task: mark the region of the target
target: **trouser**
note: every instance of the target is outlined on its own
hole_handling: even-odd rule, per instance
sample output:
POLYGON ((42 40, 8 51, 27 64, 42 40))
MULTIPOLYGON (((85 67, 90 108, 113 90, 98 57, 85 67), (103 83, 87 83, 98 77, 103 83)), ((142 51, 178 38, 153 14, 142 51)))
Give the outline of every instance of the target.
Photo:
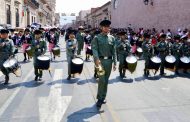
POLYGON ((101 60, 101 62, 102 66, 105 71, 105 75, 101 76, 99 76, 98 88, 97 99, 100 100, 104 100, 106 98, 108 85, 109 76, 110 76, 112 68, 112 59, 105 59, 101 60))
POLYGON ((165 60, 165 55, 161 55, 160 57, 161 59, 161 63, 160 70, 160 74, 164 74, 164 70, 165 60))
POLYGON ((39 77, 42 77, 43 73, 42 70, 41 70, 34 66, 34 74, 39 77))
POLYGON ((71 56, 67 56, 68 68, 68 74, 70 77, 71 73, 71 64, 73 57, 71 56))
POLYGON ((3 67, 1 69, 2 73, 6 76, 9 76, 9 71, 3 67))
POLYGON ((81 51, 82 51, 84 46, 84 42, 78 42, 78 44, 77 55, 81 55, 81 51))

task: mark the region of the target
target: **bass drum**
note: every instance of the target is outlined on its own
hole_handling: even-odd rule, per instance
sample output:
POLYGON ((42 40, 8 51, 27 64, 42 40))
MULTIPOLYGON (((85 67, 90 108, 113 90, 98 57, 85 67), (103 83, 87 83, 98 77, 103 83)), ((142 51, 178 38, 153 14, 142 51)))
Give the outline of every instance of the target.
POLYGON ((153 69, 157 71, 160 67, 161 63, 161 59, 157 56, 155 56, 151 58, 149 62, 148 69, 153 69))
POLYGON ((83 69, 83 66, 84 62, 82 58, 77 58, 79 57, 72 59, 71 64, 71 74, 81 74, 83 69))
POLYGON ((137 50, 137 56, 140 58, 142 56, 143 52, 142 48, 138 47, 137 50))
POLYGON ((50 58, 46 56, 38 56, 37 59, 36 64, 36 68, 43 70, 48 70, 50 67, 50 58))
POLYGON ((16 76, 20 77, 21 75, 21 71, 22 70, 18 71, 19 67, 20 69, 21 67, 18 62, 17 60, 18 59, 12 58, 7 60, 3 63, 3 67, 10 73, 14 73, 16 76))
POLYGON ((135 56, 131 55, 127 57, 126 58, 126 68, 132 73, 136 70, 137 62, 137 58, 135 56))
POLYGON ((179 65, 179 69, 188 69, 188 68, 190 64, 190 59, 188 57, 184 56, 180 58, 179 65))
POLYGON ((173 55, 169 55, 165 57, 165 63, 164 64, 165 68, 172 69, 174 69, 175 65, 176 59, 173 55))
POLYGON ((60 48, 61 47, 57 46, 53 48, 52 51, 55 56, 60 56, 60 48))
POLYGON ((26 54, 27 53, 29 57, 33 57, 33 51, 31 46, 28 46, 26 50, 26 54))

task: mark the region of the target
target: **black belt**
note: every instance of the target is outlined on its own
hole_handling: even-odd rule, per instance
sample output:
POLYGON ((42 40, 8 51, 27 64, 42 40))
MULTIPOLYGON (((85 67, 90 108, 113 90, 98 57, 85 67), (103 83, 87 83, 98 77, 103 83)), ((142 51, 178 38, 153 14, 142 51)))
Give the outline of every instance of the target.
POLYGON ((112 59, 112 56, 107 57, 105 56, 101 56, 98 58, 103 59, 112 59))

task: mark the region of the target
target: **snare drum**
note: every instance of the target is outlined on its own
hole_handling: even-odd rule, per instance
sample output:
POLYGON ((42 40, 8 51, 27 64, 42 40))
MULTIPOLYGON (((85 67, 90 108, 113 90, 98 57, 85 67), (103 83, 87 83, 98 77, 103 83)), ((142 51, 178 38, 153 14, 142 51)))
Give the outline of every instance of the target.
POLYGON ((148 69, 153 69, 157 71, 160 67, 161 63, 161 59, 157 56, 153 56, 150 60, 149 62, 148 69))
POLYGON ((36 64, 36 68, 39 69, 44 70, 48 70, 50 67, 50 58, 46 56, 38 56, 37 59, 36 64))
POLYGON ((20 68, 20 66, 18 62, 15 58, 13 58, 6 60, 3 64, 3 66, 8 72, 13 73, 18 69, 20 68))
POLYGON ((165 57, 165 63, 164 64, 165 68, 174 69, 175 65, 176 59, 173 55, 169 55, 165 57))
POLYGON ((188 66, 190 62, 190 59, 188 57, 184 56, 180 58, 179 65, 179 69, 188 69, 188 66))
POLYGON ((132 73, 136 70, 137 62, 137 58, 135 56, 131 55, 127 57, 126 56, 127 69, 132 73))
POLYGON ((57 46, 53 48, 52 51, 55 56, 60 56, 60 47, 57 46))
POLYGON ((74 58, 73 60, 72 58, 71 65, 71 74, 78 74, 76 73, 81 74, 82 73, 83 67, 84 62, 82 58, 74 58))

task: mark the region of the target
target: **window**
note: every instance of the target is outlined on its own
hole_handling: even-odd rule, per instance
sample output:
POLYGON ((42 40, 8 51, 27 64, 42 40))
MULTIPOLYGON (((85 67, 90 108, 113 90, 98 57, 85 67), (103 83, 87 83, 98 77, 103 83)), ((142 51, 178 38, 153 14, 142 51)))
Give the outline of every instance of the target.
POLYGON ((19 27, 19 10, 20 9, 16 8, 16 14, 15 12, 16 16, 16 27, 19 27))
POLYGON ((115 6, 113 6, 115 10, 118 6, 118 0, 114 0, 114 4, 113 5, 115 6))
POLYGON ((7 21, 7 24, 11 24, 11 7, 8 3, 6 6, 7 21))

